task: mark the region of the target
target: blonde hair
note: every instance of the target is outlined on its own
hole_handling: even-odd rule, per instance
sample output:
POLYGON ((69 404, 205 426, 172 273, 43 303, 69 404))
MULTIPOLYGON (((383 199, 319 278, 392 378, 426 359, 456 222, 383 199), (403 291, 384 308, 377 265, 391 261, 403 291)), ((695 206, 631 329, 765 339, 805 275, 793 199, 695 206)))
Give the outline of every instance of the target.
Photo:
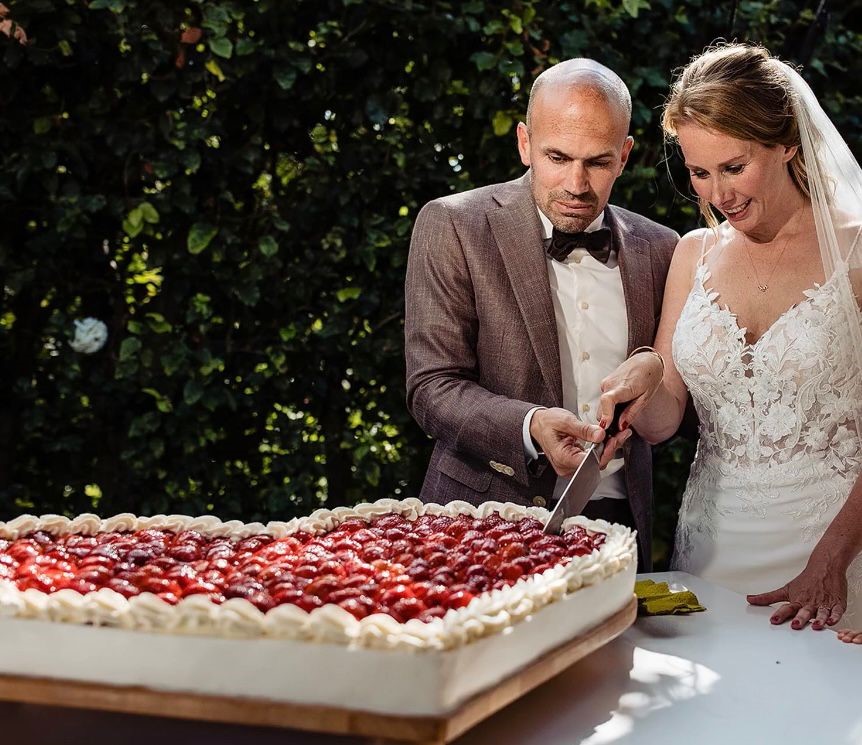
MULTIPOLYGON (((754 141, 766 146, 797 146, 798 150, 788 164, 790 176, 797 188, 808 198, 810 193, 806 166, 801 146, 799 127, 793 108, 793 94, 790 83, 784 71, 785 65, 758 44, 723 43, 708 48, 694 59, 677 75, 664 106, 661 125, 668 140, 675 141, 680 124, 693 123, 740 140, 754 141)), ((708 201, 701 198, 699 202, 701 212, 710 227, 717 227, 718 221, 708 201)))

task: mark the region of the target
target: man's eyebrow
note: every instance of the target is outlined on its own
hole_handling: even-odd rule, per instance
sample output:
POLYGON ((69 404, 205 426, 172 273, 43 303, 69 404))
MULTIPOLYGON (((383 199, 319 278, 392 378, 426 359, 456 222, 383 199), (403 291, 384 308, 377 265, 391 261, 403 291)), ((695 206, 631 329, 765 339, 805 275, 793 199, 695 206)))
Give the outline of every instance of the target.
MULTIPOLYGON (((614 151, 607 151, 601 153, 590 155, 582 159, 590 161, 614 157, 614 151)), ((565 152, 554 147, 547 147, 543 148, 543 154, 554 154, 566 157, 571 159, 573 157, 565 152)))

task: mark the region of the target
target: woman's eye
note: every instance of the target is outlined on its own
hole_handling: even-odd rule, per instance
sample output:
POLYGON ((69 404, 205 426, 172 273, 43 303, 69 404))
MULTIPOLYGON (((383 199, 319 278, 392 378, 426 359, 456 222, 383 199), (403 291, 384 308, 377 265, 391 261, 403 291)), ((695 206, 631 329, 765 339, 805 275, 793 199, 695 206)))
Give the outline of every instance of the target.
POLYGON ((741 173, 744 169, 744 165, 738 164, 736 165, 726 166, 726 172, 733 175, 741 173))
POLYGON ((690 171, 692 178, 703 179, 707 178, 708 174, 704 171, 699 171, 693 170, 690 171))

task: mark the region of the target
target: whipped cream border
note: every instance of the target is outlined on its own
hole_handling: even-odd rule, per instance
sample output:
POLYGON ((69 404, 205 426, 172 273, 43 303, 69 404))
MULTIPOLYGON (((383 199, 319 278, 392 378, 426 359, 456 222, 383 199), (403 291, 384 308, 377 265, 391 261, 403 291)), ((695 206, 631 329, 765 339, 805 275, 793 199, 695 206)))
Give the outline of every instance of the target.
MULTIPOLYGON (((329 604, 308 612, 292 604, 282 604, 265 613, 243 598, 230 598, 219 606, 199 595, 188 596, 172 606, 150 592, 127 598, 106 587, 85 595, 66 589, 49 594, 32 588, 21 592, 10 580, 0 580, 0 616, 48 620, 68 623, 100 625, 148 632, 209 635, 247 638, 262 637, 345 645, 356 648, 424 651, 452 649, 500 632, 583 587, 593 585, 629 567, 636 560, 635 535, 629 528, 579 516, 565 520, 563 530, 576 525, 608 535, 603 545, 590 554, 574 558, 568 563, 521 579, 509 587, 482 593, 463 608, 449 610, 444 617, 425 622, 413 619, 402 624, 387 614, 376 613, 359 620, 337 605, 329 604)), ((0 522, 0 538, 12 540, 39 529, 55 536, 150 529, 175 531, 194 530, 208 537, 228 537, 236 540, 261 533, 278 538, 302 531, 314 534, 326 533, 348 519, 370 519, 392 513, 412 521, 424 514, 481 518, 494 512, 515 523, 529 516, 545 522, 549 513, 543 508, 527 508, 509 503, 487 502, 477 506, 459 500, 446 505, 426 504, 413 498, 403 500, 383 499, 349 508, 320 509, 308 516, 284 522, 254 523, 223 521, 214 516, 157 515, 143 518, 127 513, 104 519, 90 513, 71 519, 57 515, 23 515, 8 522, 0 522)))

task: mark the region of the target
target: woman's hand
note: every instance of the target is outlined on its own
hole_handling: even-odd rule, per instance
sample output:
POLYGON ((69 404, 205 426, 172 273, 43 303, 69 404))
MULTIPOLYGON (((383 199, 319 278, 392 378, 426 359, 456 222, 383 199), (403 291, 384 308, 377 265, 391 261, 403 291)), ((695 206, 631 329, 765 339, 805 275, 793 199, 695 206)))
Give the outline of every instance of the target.
POLYGON ((746 600, 753 605, 764 606, 779 602, 783 603, 773 614, 769 620, 774 624, 780 624, 792 619, 791 629, 802 629, 810 622, 813 630, 821 630, 826 626, 834 626, 845 612, 847 601, 847 584, 845 571, 823 563, 809 562, 805 569, 795 578, 781 588, 760 594, 748 595, 746 600))
POLYGON ((602 393, 599 404, 601 414, 600 425, 605 429, 612 421, 615 405, 631 402, 624 410, 620 417, 619 426, 621 431, 626 430, 632 422, 647 405, 662 383, 664 364, 657 351, 644 351, 633 355, 626 360, 613 372, 604 379, 601 384, 602 393))

